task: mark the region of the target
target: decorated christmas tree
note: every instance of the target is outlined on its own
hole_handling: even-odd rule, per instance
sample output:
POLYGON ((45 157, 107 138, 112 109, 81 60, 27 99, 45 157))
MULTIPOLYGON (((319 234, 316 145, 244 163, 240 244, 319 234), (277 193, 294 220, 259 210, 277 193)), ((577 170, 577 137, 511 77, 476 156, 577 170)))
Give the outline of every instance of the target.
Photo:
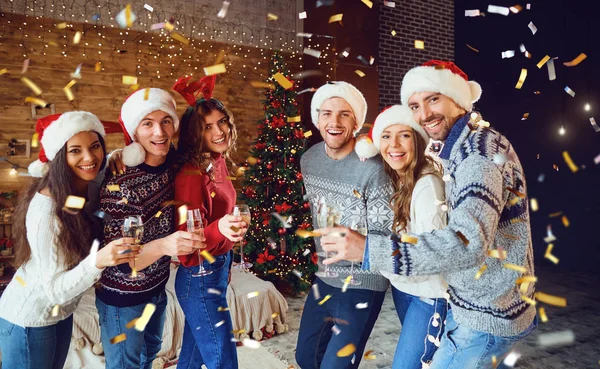
POLYGON ((302 175, 300 171, 300 157, 306 149, 306 139, 296 100, 295 84, 290 79, 290 72, 282 56, 276 53, 270 62, 270 76, 265 83, 265 118, 257 123, 258 136, 250 149, 250 155, 245 166, 242 192, 239 197, 251 208, 252 221, 244 241, 244 257, 253 263, 252 271, 262 279, 273 281, 277 284, 282 281, 287 282, 294 293, 307 290, 311 285, 312 274, 317 270, 317 259, 312 240, 299 237, 294 233, 298 230, 312 229, 309 203, 304 198, 302 175))

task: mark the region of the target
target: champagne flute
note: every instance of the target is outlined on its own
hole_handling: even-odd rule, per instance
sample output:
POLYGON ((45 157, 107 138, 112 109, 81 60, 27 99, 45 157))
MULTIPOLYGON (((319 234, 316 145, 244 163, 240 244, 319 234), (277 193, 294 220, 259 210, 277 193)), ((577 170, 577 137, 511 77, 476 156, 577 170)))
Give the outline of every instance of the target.
MULTIPOLYGON (((320 228, 328 228, 333 227, 340 222, 341 218, 341 213, 333 206, 328 206, 323 198, 322 198, 319 205, 317 222, 320 228)), ((325 265, 325 271, 315 273, 315 275, 321 278, 334 278, 339 276, 339 273, 330 270, 329 265, 325 265)), ((328 252, 319 252, 318 255, 326 258, 330 257, 328 252)))
MULTIPOLYGON (((200 209, 195 209, 187 211, 187 219, 186 223, 188 232, 197 234, 204 235, 204 231, 200 209)), ((212 274, 212 271, 204 268, 203 265, 204 261, 201 255, 201 251, 199 248, 198 252, 199 264, 199 268, 197 273, 191 275, 194 277, 202 277, 207 275, 212 274)))
MULTIPOLYGON (((246 223, 249 228, 251 218, 251 214, 250 210, 248 206, 244 204, 239 204, 234 207, 233 215, 242 217, 242 221, 246 223)), ((240 263, 236 267, 246 272, 250 268, 253 266, 253 263, 244 260, 243 247, 243 239, 240 243, 240 263)))
MULTIPOLYGON (((367 236, 368 231, 366 219, 357 216, 352 219, 350 224, 350 228, 363 236, 367 236)), ((357 280, 353 275, 354 261, 351 261, 350 279, 349 284, 355 286, 361 284, 361 281, 357 280)), ((345 282, 345 279, 342 279, 342 282, 345 282)))
MULTIPOLYGON (((122 233, 123 237, 134 238, 134 243, 139 246, 143 235, 144 227, 143 221, 141 215, 136 215, 134 216, 129 216, 125 217, 123 222, 122 233)), ((128 281, 133 281, 142 280, 146 277, 144 273, 137 271, 135 264, 135 257, 133 260, 132 272, 124 276, 124 279, 128 281)))

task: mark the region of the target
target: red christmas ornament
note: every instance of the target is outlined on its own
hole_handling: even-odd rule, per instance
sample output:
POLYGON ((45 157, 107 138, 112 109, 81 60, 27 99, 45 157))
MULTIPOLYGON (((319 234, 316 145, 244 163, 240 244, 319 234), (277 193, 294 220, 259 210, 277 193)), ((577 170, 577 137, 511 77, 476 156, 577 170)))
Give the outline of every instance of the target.
POLYGON ((276 138, 278 141, 282 141, 283 140, 283 136, 279 135, 277 135, 276 138))
POLYGON ((279 228, 278 230, 278 234, 281 236, 285 235, 287 232, 285 228, 279 228))
POLYGON ((311 257, 311 261, 312 261, 314 265, 318 265, 318 255, 316 253, 312 253, 311 257))
POLYGON ((289 161, 292 163, 296 162, 295 161, 295 156, 294 158, 293 156, 289 158, 289 161))
POLYGON ((275 150, 275 147, 271 146, 269 146, 268 149, 271 153, 272 152, 275 150))
POLYGON ((301 172, 297 172, 296 175, 296 179, 300 181, 301 180, 303 179, 302 173, 301 172))
POLYGON ((278 181, 278 185, 281 186, 283 186, 285 183, 285 181, 281 179, 278 181))
POLYGON ((291 195, 292 192, 291 189, 288 188, 286 192, 288 195, 291 195))
POLYGON ((273 168, 272 163, 267 163, 266 166, 267 169, 271 170, 273 168))
POLYGON ((306 202, 303 204, 303 208, 308 210, 309 208, 310 210, 310 203, 308 202, 306 202))

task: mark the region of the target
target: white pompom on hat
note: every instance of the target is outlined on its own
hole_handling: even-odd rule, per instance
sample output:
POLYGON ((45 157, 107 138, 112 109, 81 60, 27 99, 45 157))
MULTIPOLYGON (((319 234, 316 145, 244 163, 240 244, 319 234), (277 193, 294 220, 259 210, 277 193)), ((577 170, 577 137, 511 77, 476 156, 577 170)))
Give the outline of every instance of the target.
POLYGON ((343 99, 352 107, 356 120, 357 128, 354 132, 358 132, 362 127, 366 119, 367 107, 367 103, 363 95, 356 87, 349 83, 342 81, 332 81, 320 87, 315 93, 311 101, 311 117, 314 125, 318 127, 319 115, 319 111, 325 101, 331 98, 338 97, 343 99))
POLYGON ((176 102, 169 92, 158 88, 149 88, 148 91, 141 89, 130 95, 122 105, 119 121, 124 133, 126 146, 123 150, 123 163, 128 166, 137 166, 144 162, 146 153, 142 145, 134 141, 136 140, 135 133, 143 118, 155 111, 162 111, 170 115, 173 120, 175 131, 177 131, 179 126, 179 120, 176 109, 176 102))
POLYGON ((103 137, 106 135, 104 127, 100 120, 94 114, 84 111, 73 111, 60 114, 55 114, 39 119, 36 124, 36 132, 38 136, 40 147, 38 158, 28 166, 28 172, 35 177, 43 177, 48 171, 48 162, 53 160, 69 139, 81 132, 92 131, 96 132, 103 137))
POLYGON ((477 82, 468 80, 468 76, 457 66, 453 62, 449 62, 436 60, 431 60, 418 67, 413 68, 406 73, 403 79, 400 94, 402 104, 408 106, 408 101, 413 94, 421 92, 437 92, 449 97, 468 112, 472 110, 473 104, 480 99, 482 92, 482 88, 477 82))

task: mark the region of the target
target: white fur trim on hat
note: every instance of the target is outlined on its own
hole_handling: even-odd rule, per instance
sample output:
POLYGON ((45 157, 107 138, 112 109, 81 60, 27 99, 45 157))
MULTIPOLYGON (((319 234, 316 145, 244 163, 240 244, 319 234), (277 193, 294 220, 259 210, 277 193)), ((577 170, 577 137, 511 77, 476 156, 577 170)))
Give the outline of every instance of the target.
POLYGON ((44 176, 48 171, 49 167, 47 163, 42 163, 39 159, 34 161, 28 166, 28 171, 31 176, 40 178, 44 176))
POLYGON ((362 93, 355 86, 343 81, 333 81, 321 86, 315 93, 311 101, 311 117, 314 125, 318 127, 319 110, 325 101, 331 98, 338 97, 342 98, 352 107, 356 120, 357 128, 355 132, 358 132, 362 127, 366 119, 367 103, 362 93))
POLYGON ((360 135, 357 139, 354 149, 361 161, 375 156, 378 154, 378 150, 373 143, 373 141, 366 135, 360 135))
POLYGON ((129 96, 122 106, 120 117, 132 141, 135 141, 135 132, 143 118, 154 111, 162 111, 170 115, 173 120, 175 131, 177 131, 179 126, 179 120, 176 109, 176 103, 170 93, 164 90, 157 88, 149 88, 148 98, 144 99, 146 93, 146 89, 141 89, 129 96))
POLYGON ((105 130, 101 122, 94 114, 83 111, 73 111, 64 113, 55 121, 50 124, 44 131, 40 141, 46 156, 49 161, 53 160, 57 153, 61 150, 68 140, 80 132, 90 131, 94 131, 105 137, 105 130))
POLYGON ((393 105, 380 113, 374 123, 372 134, 373 143, 379 152, 382 132, 391 125, 400 124, 411 127, 415 131, 423 138, 426 144, 429 142, 429 137, 423 128, 415 121, 411 112, 408 107, 401 105, 393 105))
POLYGON ((133 167, 137 166, 141 164, 145 161, 146 152, 143 146, 137 142, 133 142, 124 148, 122 152, 122 157, 123 163, 127 166, 133 167))
POLYGON ((401 101, 403 105, 408 105, 408 101, 413 94, 421 92, 438 92, 449 97, 468 112, 472 110, 473 104, 480 99, 482 92, 481 86, 476 81, 466 81, 464 78, 448 69, 438 69, 434 66, 420 66, 412 69, 404 76, 401 88, 401 101))

